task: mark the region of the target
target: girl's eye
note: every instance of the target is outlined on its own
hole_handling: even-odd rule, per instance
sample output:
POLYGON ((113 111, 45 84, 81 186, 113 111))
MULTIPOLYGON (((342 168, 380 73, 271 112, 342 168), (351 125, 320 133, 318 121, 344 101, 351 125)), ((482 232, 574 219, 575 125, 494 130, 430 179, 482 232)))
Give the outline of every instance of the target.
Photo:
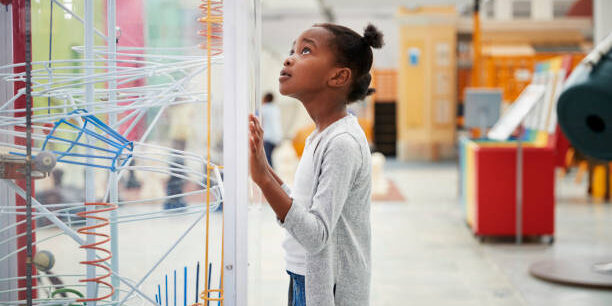
POLYGON ((289 54, 290 56, 294 54, 295 53, 293 49, 291 50, 290 50, 289 54))
POLYGON ((310 54, 311 52, 310 48, 306 47, 304 48, 303 48, 301 53, 304 54, 310 54))

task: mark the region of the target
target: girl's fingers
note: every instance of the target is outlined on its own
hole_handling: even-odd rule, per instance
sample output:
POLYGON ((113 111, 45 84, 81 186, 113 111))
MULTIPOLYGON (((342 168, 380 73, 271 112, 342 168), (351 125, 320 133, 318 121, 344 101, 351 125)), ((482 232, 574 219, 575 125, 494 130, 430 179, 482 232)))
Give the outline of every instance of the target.
POLYGON ((259 145, 258 145, 256 140, 255 139, 251 137, 249 140, 249 146, 252 153, 257 153, 259 145))
POLYGON ((250 134, 252 137, 258 137, 256 138, 260 137, 259 133, 258 133, 256 128, 254 124, 251 121, 251 124, 249 124, 249 128, 250 134))
POLYGON ((250 127, 254 133, 255 135, 256 133, 259 138, 262 138, 264 133, 262 127, 258 118, 252 114, 249 114, 250 127))
POLYGON ((253 147, 253 150, 257 150, 258 146, 260 146, 261 142, 261 138, 258 134, 257 132, 252 129, 251 128, 250 137, 249 141, 253 147))
POLYGON ((256 126, 260 126, 260 124, 259 119, 255 116, 251 115, 251 122, 256 126))
POLYGON ((257 132, 261 138, 262 136, 263 138, 263 132, 264 134, 262 127, 258 122, 255 127, 257 132))
POLYGON ((249 128, 251 132, 251 134, 253 134, 260 138, 262 137, 263 131, 261 128, 261 126, 255 117, 252 117, 252 120, 250 121, 249 128))
POLYGON ((249 116, 249 129, 253 135, 254 131, 255 132, 256 119, 252 114, 250 115, 249 116))
POLYGON ((256 130, 252 125, 250 128, 250 133, 249 133, 252 138, 255 139, 259 138, 259 136, 256 130))
POLYGON ((263 133, 264 133, 261 125, 257 120, 254 127, 256 132, 260 138, 263 137, 263 133))
POLYGON ((251 140, 253 147, 253 149, 255 152, 260 145, 261 147, 263 135, 263 130, 261 126, 257 117, 252 114, 249 114, 249 126, 250 142, 251 140))
POLYGON ((255 125, 259 124, 257 117, 251 114, 249 116, 249 120, 251 124, 255 125))

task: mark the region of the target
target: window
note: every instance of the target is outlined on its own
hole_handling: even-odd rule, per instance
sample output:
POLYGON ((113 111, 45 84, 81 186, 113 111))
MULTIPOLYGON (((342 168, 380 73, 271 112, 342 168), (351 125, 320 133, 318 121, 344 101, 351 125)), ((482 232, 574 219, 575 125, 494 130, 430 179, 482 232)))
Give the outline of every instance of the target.
POLYGON ((513 3, 512 7, 513 19, 527 19, 531 17, 531 1, 527 0, 515 0, 513 3))
POLYGON ((553 4, 553 18, 564 18, 571 7, 573 3, 573 1, 554 1, 553 4))

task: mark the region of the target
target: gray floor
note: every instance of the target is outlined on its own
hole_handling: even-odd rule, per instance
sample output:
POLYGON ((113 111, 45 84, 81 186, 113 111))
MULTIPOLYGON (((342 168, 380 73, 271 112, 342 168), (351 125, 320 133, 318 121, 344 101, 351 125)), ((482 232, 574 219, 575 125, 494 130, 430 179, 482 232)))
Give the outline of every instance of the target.
MULTIPOLYGON (((510 243, 478 243, 466 227, 457 198, 457 172, 455 164, 404 164, 392 162, 387 164, 386 175, 396 183, 407 201, 400 203, 374 203, 372 208, 373 230, 373 254, 372 305, 612 305, 612 292, 608 291, 570 287, 543 282, 528 275, 528 268, 531 263, 548 258, 565 258, 579 260, 586 255, 612 256, 612 210, 610 204, 591 204, 586 201, 584 184, 576 185, 572 176, 557 180, 556 240, 553 246, 533 243, 519 246, 510 243)), ((251 300, 253 305, 284 305, 286 297, 287 277, 283 274, 282 253, 279 247, 282 236, 270 210, 264 207, 259 214, 262 220, 257 225, 261 232, 261 243, 251 255, 258 258, 260 272, 252 283, 251 300)))

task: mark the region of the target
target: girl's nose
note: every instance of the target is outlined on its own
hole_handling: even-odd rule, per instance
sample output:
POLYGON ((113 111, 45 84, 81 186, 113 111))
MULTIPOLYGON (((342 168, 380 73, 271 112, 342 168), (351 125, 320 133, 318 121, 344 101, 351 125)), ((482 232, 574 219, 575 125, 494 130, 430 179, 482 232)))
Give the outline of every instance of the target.
POLYGON ((293 57, 294 56, 290 56, 286 58, 284 62, 284 66, 288 66, 292 65, 294 60, 293 57))

